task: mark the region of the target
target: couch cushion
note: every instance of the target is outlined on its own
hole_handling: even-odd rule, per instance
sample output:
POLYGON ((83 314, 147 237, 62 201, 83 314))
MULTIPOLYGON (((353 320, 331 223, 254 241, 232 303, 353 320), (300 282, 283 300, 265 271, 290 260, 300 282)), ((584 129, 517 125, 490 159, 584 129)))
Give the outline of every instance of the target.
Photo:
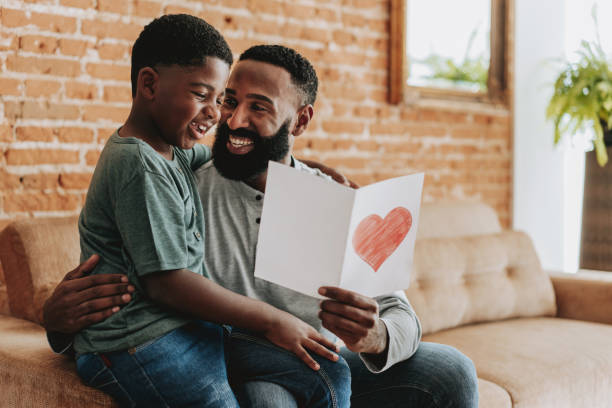
POLYGON ((496 234, 449 238, 434 238, 417 240, 410 286, 406 293, 421 321, 424 334, 469 323, 490 321, 515 317, 554 315, 556 310, 554 292, 548 275, 543 272, 531 241, 525 233, 514 231, 506 231, 496 234))
POLYGON ((501 227, 496 213, 491 207, 483 203, 476 202, 456 201, 451 201, 447 202, 423 203, 419 215, 419 224, 416 239, 450 237, 490 234, 501 232, 501 227))
POLYGON ((42 327, 30 322, 8 316, 0 316, 0 374, 1 406, 16 407, 39 407, 54 406, 66 408, 97 407, 116 407, 110 397, 99 391, 84 385, 76 374, 74 361, 64 356, 54 354, 47 345, 45 333, 42 327))
POLYGON ((478 408, 512 408, 512 402, 510 397, 506 390, 505 390, 496 384, 480 378, 478 380, 478 385, 479 399, 478 408))
POLYGON ((8 225, 0 234, 0 261, 3 265, 8 295, 9 306, 12 315, 30 320, 38 323, 42 321, 42 305, 60 280, 79 263, 80 250, 77 223, 77 217, 30 219, 16 221, 8 225))
POLYGON ((522 318, 457 328, 425 336, 423 340, 451 345, 460 350, 473 360, 480 378, 494 383, 507 390, 512 399, 515 408, 612 407, 612 325, 608 325, 557 318, 522 318))

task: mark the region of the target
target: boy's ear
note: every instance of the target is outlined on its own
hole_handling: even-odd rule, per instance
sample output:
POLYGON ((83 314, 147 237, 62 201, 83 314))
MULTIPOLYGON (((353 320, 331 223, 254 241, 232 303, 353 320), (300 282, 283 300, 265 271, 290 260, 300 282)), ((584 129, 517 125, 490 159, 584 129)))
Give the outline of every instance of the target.
POLYGON ((292 136, 298 136, 302 134, 306 130, 308 125, 312 119, 314 112, 313 105, 308 104, 298 110, 298 118, 295 126, 292 132, 292 136))
POLYGON ((138 74, 137 87, 137 95, 139 94, 143 97, 147 99, 153 99, 157 90, 159 77, 158 73, 154 69, 150 67, 144 67, 140 69, 138 74))

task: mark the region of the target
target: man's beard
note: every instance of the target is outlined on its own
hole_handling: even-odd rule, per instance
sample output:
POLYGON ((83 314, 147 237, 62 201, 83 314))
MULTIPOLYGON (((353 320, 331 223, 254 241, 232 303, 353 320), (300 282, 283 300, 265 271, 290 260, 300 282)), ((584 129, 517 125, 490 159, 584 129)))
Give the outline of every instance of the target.
POLYGON ((287 120, 272 137, 262 137, 255 132, 242 128, 231 131, 226 123, 218 125, 215 139, 212 150, 213 154, 213 163, 221 175, 226 178, 236 180, 247 180, 266 171, 268 166, 268 161, 279 161, 285 158, 289 151, 289 120, 287 120), (229 152, 227 145, 230 133, 235 136, 248 138, 253 141, 254 145, 251 151, 243 155, 239 155, 229 152))

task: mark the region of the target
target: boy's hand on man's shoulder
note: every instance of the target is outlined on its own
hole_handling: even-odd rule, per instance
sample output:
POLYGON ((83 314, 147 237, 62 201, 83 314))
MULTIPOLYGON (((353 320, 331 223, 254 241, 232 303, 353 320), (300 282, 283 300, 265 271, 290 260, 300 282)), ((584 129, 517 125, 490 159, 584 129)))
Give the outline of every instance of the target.
POLYGON ((94 255, 68 273, 58 285, 43 306, 43 325, 47 331, 65 333, 75 333, 82 329, 107 318, 118 311, 120 307, 130 301, 134 287, 128 283, 126 276, 121 274, 109 274, 87 275, 87 273, 92 271, 99 260, 99 256, 94 255))

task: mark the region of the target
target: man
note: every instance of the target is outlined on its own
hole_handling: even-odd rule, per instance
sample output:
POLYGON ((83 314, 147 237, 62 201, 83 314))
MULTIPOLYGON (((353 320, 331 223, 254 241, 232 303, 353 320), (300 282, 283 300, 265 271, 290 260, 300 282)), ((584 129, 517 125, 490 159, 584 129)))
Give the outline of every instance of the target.
MULTIPOLYGON (((230 75, 213 150, 214 166, 206 165, 195 172, 206 219, 206 268, 214 281, 236 292, 265 301, 295 315, 324 333, 337 336, 346 345, 340 352, 350 367, 352 386, 351 406, 477 407, 477 375, 470 360, 452 347, 429 343, 420 343, 420 325, 403 292, 373 299, 344 289, 331 287, 321 288, 320 293, 328 298, 322 302, 254 277, 254 258, 269 159, 323 176, 293 158, 291 154, 294 139, 304 133, 313 116, 318 83, 315 71, 309 62, 293 50, 280 46, 255 46, 244 52, 230 75)), ((60 285, 45 306, 46 329, 71 333, 92 322, 104 318, 127 299, 128 286, 127 282, 113 283, 109 280, 89 282, 80 277, 78 285, 69 279, 92 267, 91 263, 77 268, 60 285), (98 296, 77 295, 88 290, 94 283, 99 285, 98 296)), ((260 340, 248 333, 233 331, 228 347, 228 371, 233 380, 243 383, 250 381, 242 375, 256 363, 257 354, 245 352, 260 340)), ((280 370, 311 370, 296 359, 284 363, 280 370)), ((266 396, 251 390, 255 400, 265 404, 266 396)), ((266 387, 265 381, 256 387, 266 387)))

